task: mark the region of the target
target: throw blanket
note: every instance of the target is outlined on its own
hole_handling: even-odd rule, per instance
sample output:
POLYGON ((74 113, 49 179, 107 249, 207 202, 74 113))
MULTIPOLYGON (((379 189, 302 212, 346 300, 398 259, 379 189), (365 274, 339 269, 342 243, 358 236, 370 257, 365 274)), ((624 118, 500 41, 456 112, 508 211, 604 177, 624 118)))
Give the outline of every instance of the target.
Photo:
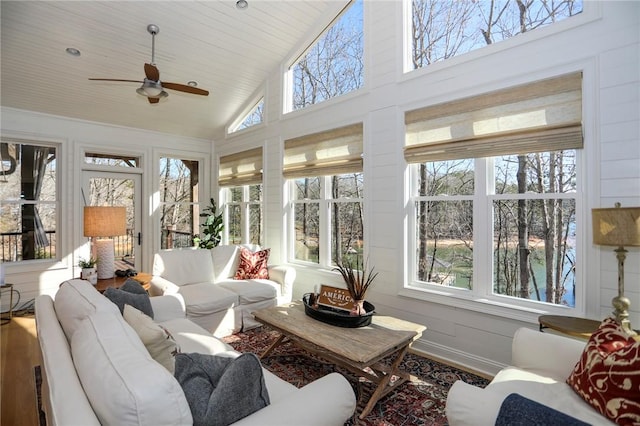
POLYGON ((175 376, 182 387, 191 410, 193 419, 194 425, 223 426, 231 424, 268 405, 270 402, 260 362, 257 356, 251 353, 244 353, 235 358, 194 353, 178 353, 175 358, 175 376))
POLYGON ((526 426, 555 426, 559 425, 568 426, 589 426, 588 424, 542 404, 524 397, 516 393, 512 393, 506 397, 501 406, 495 425, 498 426, 515 426, 519 425, 526 426))

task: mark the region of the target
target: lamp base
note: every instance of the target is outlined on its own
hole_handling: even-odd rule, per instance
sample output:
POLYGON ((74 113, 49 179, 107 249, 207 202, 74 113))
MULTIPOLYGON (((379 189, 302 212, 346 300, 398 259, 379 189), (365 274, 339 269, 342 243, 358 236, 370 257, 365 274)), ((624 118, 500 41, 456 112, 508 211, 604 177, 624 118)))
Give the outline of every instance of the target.
POLYGON ((113 239, 100 239, 95 241, 95 245, 94 245, 97 261, 97 279, 108 279, 114 277, 114 264, 115 260, 113 239))

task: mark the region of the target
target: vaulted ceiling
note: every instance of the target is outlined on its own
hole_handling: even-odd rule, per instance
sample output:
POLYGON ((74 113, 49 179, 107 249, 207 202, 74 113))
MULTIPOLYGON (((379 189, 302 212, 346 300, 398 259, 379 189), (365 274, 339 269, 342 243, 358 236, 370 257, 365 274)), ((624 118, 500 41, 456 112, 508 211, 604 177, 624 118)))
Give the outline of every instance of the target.
POLYGON ((342 9, 347 0, 296 0, 284 1, 248 0, 249 8, 237 10, 235 0, 203 1, 3 1, 1 5, 1 71, 0 102, 3 106, 81 119, 208 139, 222 135, 226 124, 235 116, 250 97, 278 67, 280 63, 294 53, 302 40, 310 39, 342 9), (147 31, 148 24, 156 24, 160 30, 155 39, 155 60, 161 80, 183 84, 193 80, 211 93, 207 97, 168 90, 169 96, 153 106, 142 96, 137 94, 138 83, 88 81, 89 77, 140 80, 144 78, 144 64, 150 62, 152 38, 147 31), (76 48, 82 53, 76 58, 65 52, 68 47, 76 48))

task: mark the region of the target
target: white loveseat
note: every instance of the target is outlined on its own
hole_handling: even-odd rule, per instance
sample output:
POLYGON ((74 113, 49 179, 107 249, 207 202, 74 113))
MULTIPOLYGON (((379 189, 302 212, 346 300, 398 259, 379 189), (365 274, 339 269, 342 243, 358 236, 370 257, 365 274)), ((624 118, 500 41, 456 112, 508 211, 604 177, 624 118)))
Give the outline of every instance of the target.
POLYGON ((446 414, 450 426, 464 426, 495 425, 503 400, 512 392, 595 426, 600 425, 615 425, 590 406, 565 383, 580 358, 587 342, 548 333, 544 333, 521 327, 515 333, 512 346, 512 365, 501 370, 487 387, 483 389, 457 380, 449 391, 446 406, 446 414))
MULTIPOLYGON (((54 299, 47 295, 37 297, 35 310, 38 339, 41 348, 42 386, 42 399, 48 425, 101 425, 136 426, 188 425, 193 423, 188 403, 179 383, 167 369, 153 359, 136 333, 123 318, 117 306, 101 294, 88 282, 82 280, 71 280, 62 284, 54 299)), ((336 373, 329 374, 299 389, 263 369, 265 381, 271 404, 238 421, 235 425, 342 425, 355 411, 355 398, 351 385, 344 377, 336 373)), ((183 353, 195 352, 233 357, 240 355, 226 344, 185 318, 184 305, 181 295, 150 297, 154 313, 154 320, 171 332, 183 353)))
MULTIPOLYGON (((223 245, 210 249, 198 249, 192 248, 163 250, 155 254, 149 293, 153 296, 180 293, 185 300, 187 317, 219 338, 260 325, 253 317, 252 311, 290 302, 296 273, 295 269, 287 266, 268 266, 269 279, 233 280, 240 261, 240 245, 223 245)), ((257 245, 243 245, 254 252, 261 249, 257 245)))

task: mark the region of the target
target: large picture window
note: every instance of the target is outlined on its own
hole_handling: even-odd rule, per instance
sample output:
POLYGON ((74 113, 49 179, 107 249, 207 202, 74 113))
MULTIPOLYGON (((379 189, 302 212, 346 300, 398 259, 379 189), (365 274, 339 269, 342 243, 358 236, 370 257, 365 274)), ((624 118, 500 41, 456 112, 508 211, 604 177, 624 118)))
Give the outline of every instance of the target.
POLYGON ((38 259, 57 259, 57 218, 59 207, 57 192, 58 173, 57 162, 57 147, 43 143, 8 139, 3 138, 0 144, 0 208, 1 262, 17 262, 38 259))
POLYGON ((292 244, 291 259, 316 264, 322 267, 330 268, 346 260, 354 262, 357 257, 362 264, 364 245, 362 150, 362 123, 351 125, 285 141, 284 176, 289 180, 291 201, 290 206, 292 244))
POLYGON ((481 298, 506 296, 529 302, 539 302, 576 307, 578 257, 576 241, 582 238, 577 225, 576 210, 581 201, 578 167, 582 149, 581 110, 581 73, 576 73, 467 99, 408 112, 405 117, 407 132, 405 157, 412 165, 412 203, 415 238, 410 238, 413 276, 408 286, 419 289, 432 289, 443 286, 481 298))

